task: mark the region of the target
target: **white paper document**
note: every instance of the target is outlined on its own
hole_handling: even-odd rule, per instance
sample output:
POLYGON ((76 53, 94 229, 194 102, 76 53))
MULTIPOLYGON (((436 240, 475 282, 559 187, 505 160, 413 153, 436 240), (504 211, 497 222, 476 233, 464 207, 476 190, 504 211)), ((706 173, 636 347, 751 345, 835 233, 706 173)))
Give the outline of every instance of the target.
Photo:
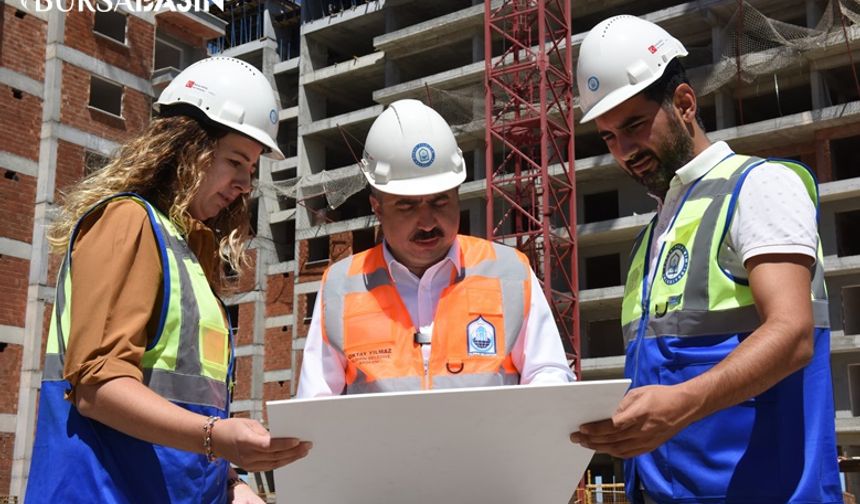
POLYGON ((267 402, 269 425, 273 437, 297 437, 315 443, 308 457, 275 471, 275 490, 279 504, 484 504, 567 504, 594 453, 570 442, 569 437, 581 424, 610 417, 631 382, 625 379, 565 384, 514 386, 374 394, 267 402))

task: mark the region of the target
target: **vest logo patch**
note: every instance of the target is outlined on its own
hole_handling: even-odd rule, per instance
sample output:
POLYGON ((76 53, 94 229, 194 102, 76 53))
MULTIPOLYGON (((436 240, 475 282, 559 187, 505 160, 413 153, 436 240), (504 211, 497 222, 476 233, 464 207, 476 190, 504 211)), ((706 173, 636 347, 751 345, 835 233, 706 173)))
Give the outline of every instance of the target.
POLYGON ((480 316, 468 324, 466 329, 467 333, 468 347, 468 355, 496 355, 496 346, 495 327, 489 322, 480 316))
POLYGON ((675 244, 670 250, 664 263, 662 277, 665 283, 669 285, 673 285, 682 279, 687 270, 689 262, 689 252, 683 244, 675 244))

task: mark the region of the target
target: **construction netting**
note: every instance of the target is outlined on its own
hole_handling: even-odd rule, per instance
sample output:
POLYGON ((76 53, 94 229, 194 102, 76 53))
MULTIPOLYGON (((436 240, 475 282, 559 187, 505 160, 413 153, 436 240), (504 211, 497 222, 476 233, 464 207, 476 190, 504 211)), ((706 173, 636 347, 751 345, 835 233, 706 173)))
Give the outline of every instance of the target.
POLYGON ((466 126, 476 121, 483 121, 485 114, 485 89, 483 83, 473 85, 452 90, 448 90, 437 87, 429 86, 425 87, 425 95, 422 100, 439 113, 452 127, 461 126, 466 126))
POLYGON ((366 180, 357 164, 344 170, 340 170, 334 174, 326 171, 284 181, 277 181, 272 183, 271 187, 275 194, 284 197, 303 201, 323 197, 328 208, 335 209, 340 206, 353 195, 361 191, 366 185, 366 180))
POLYGON ((772 77, 781 70, 808 63, 811 58, 811 52, 828 48, 835 48, 847 53, 846 42, 855 38, 855 29, 860 23, 860 0, 829 0, 815 27, 808 27, 770 18, 746 2, 739 2, 731 18, 726 21, 720 38, 721 42, 714 52, 721 56, 700 81, 693 83, 701 95, 706 95, 732 83, 750 84, 762 77, 772 77))

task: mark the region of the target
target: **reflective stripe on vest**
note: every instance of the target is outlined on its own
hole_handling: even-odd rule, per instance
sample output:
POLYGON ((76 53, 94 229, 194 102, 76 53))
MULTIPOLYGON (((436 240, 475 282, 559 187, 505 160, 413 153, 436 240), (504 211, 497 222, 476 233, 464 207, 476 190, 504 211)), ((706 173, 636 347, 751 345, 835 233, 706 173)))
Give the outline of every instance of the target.
POLYGON ((412 341, 415 331, 410 315, 400 299, 386 266, 381 245, 334 264, 324 275, 322 290, 324 339, 347 359, 346 380, 348 394, 414 390, 433 388, 455 388, 515 384, 520 380, 510 356, 527 316, 530 304, 531 278, 527 259, 515 249, 472 237, 457 236, 460 249, 461 269, 441 295, 434 320, 432 351, 426 373, 420 346, 412 341))
POLYGON ((130 199, 144 207, 148 214, 159 248, 163 272, 163 302, 159 325, 153 340, 148 345, 142 359, 143 383, 160 395, 171 401, 226 409, 228 401, 228 378, 232 369, 231 339, 221 311, 220 302, 211 289, 202 268, 178 231, 168 218, 139 196, 131 194, 120 194, 103 200, 88 211, 75 226, 66 255, 58 275, 56 301, 49 330, 43 381, 63 381, 63 361, 71 320, 71 281, 70 268, 72 247, 81 223, 92 212, 115 200, 130 199))
MULTIPOLYGON (((717 165, 689 189, 668 229, 665 245, 661 248, 651 289, 646 289, 647 269, 651 262, 649 255, 654 225, 653 220, 638 238, 632 253, 622 310, 622 325, 626 343, 634 340, 641 329, 643 338, 664 335, 683 337, 751 331, 761 324, 747 279, 736 279, 718 263, 717 253, 726 237, 737 198, 745 175, 763 163, 763 159, 734 155, 717 165), (647 326, 640 329, 644 303, 648 306, 647 326), (679 260, 674 269, 671 262, 676 256, 679 260)), ((816 327, 829 327, 829 319, 823 267, 823 255, 819 240, 818 253, 812 284, 813 315, 816 327)), ((788 161, 779 161, 800 176, 807 188, 809 195, 817 205, 817 185, 805 166, 788 161)))

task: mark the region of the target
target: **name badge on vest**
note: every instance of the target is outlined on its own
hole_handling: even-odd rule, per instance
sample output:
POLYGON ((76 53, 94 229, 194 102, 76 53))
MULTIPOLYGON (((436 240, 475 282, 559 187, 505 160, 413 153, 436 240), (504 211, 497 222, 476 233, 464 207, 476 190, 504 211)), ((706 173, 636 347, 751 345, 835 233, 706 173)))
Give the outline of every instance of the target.
POLYGON ((468 355, 496 355, 496 344, 495 329, 493 325, 480 316, 467 325, 468 355))
POLYGON ((667 255, 664 265, 662 278, 667 285, 672 285, 680 281, 686 272, 689 262, 689 254, 686 248, 683 244, 677 244, 672 247, 667 255))

